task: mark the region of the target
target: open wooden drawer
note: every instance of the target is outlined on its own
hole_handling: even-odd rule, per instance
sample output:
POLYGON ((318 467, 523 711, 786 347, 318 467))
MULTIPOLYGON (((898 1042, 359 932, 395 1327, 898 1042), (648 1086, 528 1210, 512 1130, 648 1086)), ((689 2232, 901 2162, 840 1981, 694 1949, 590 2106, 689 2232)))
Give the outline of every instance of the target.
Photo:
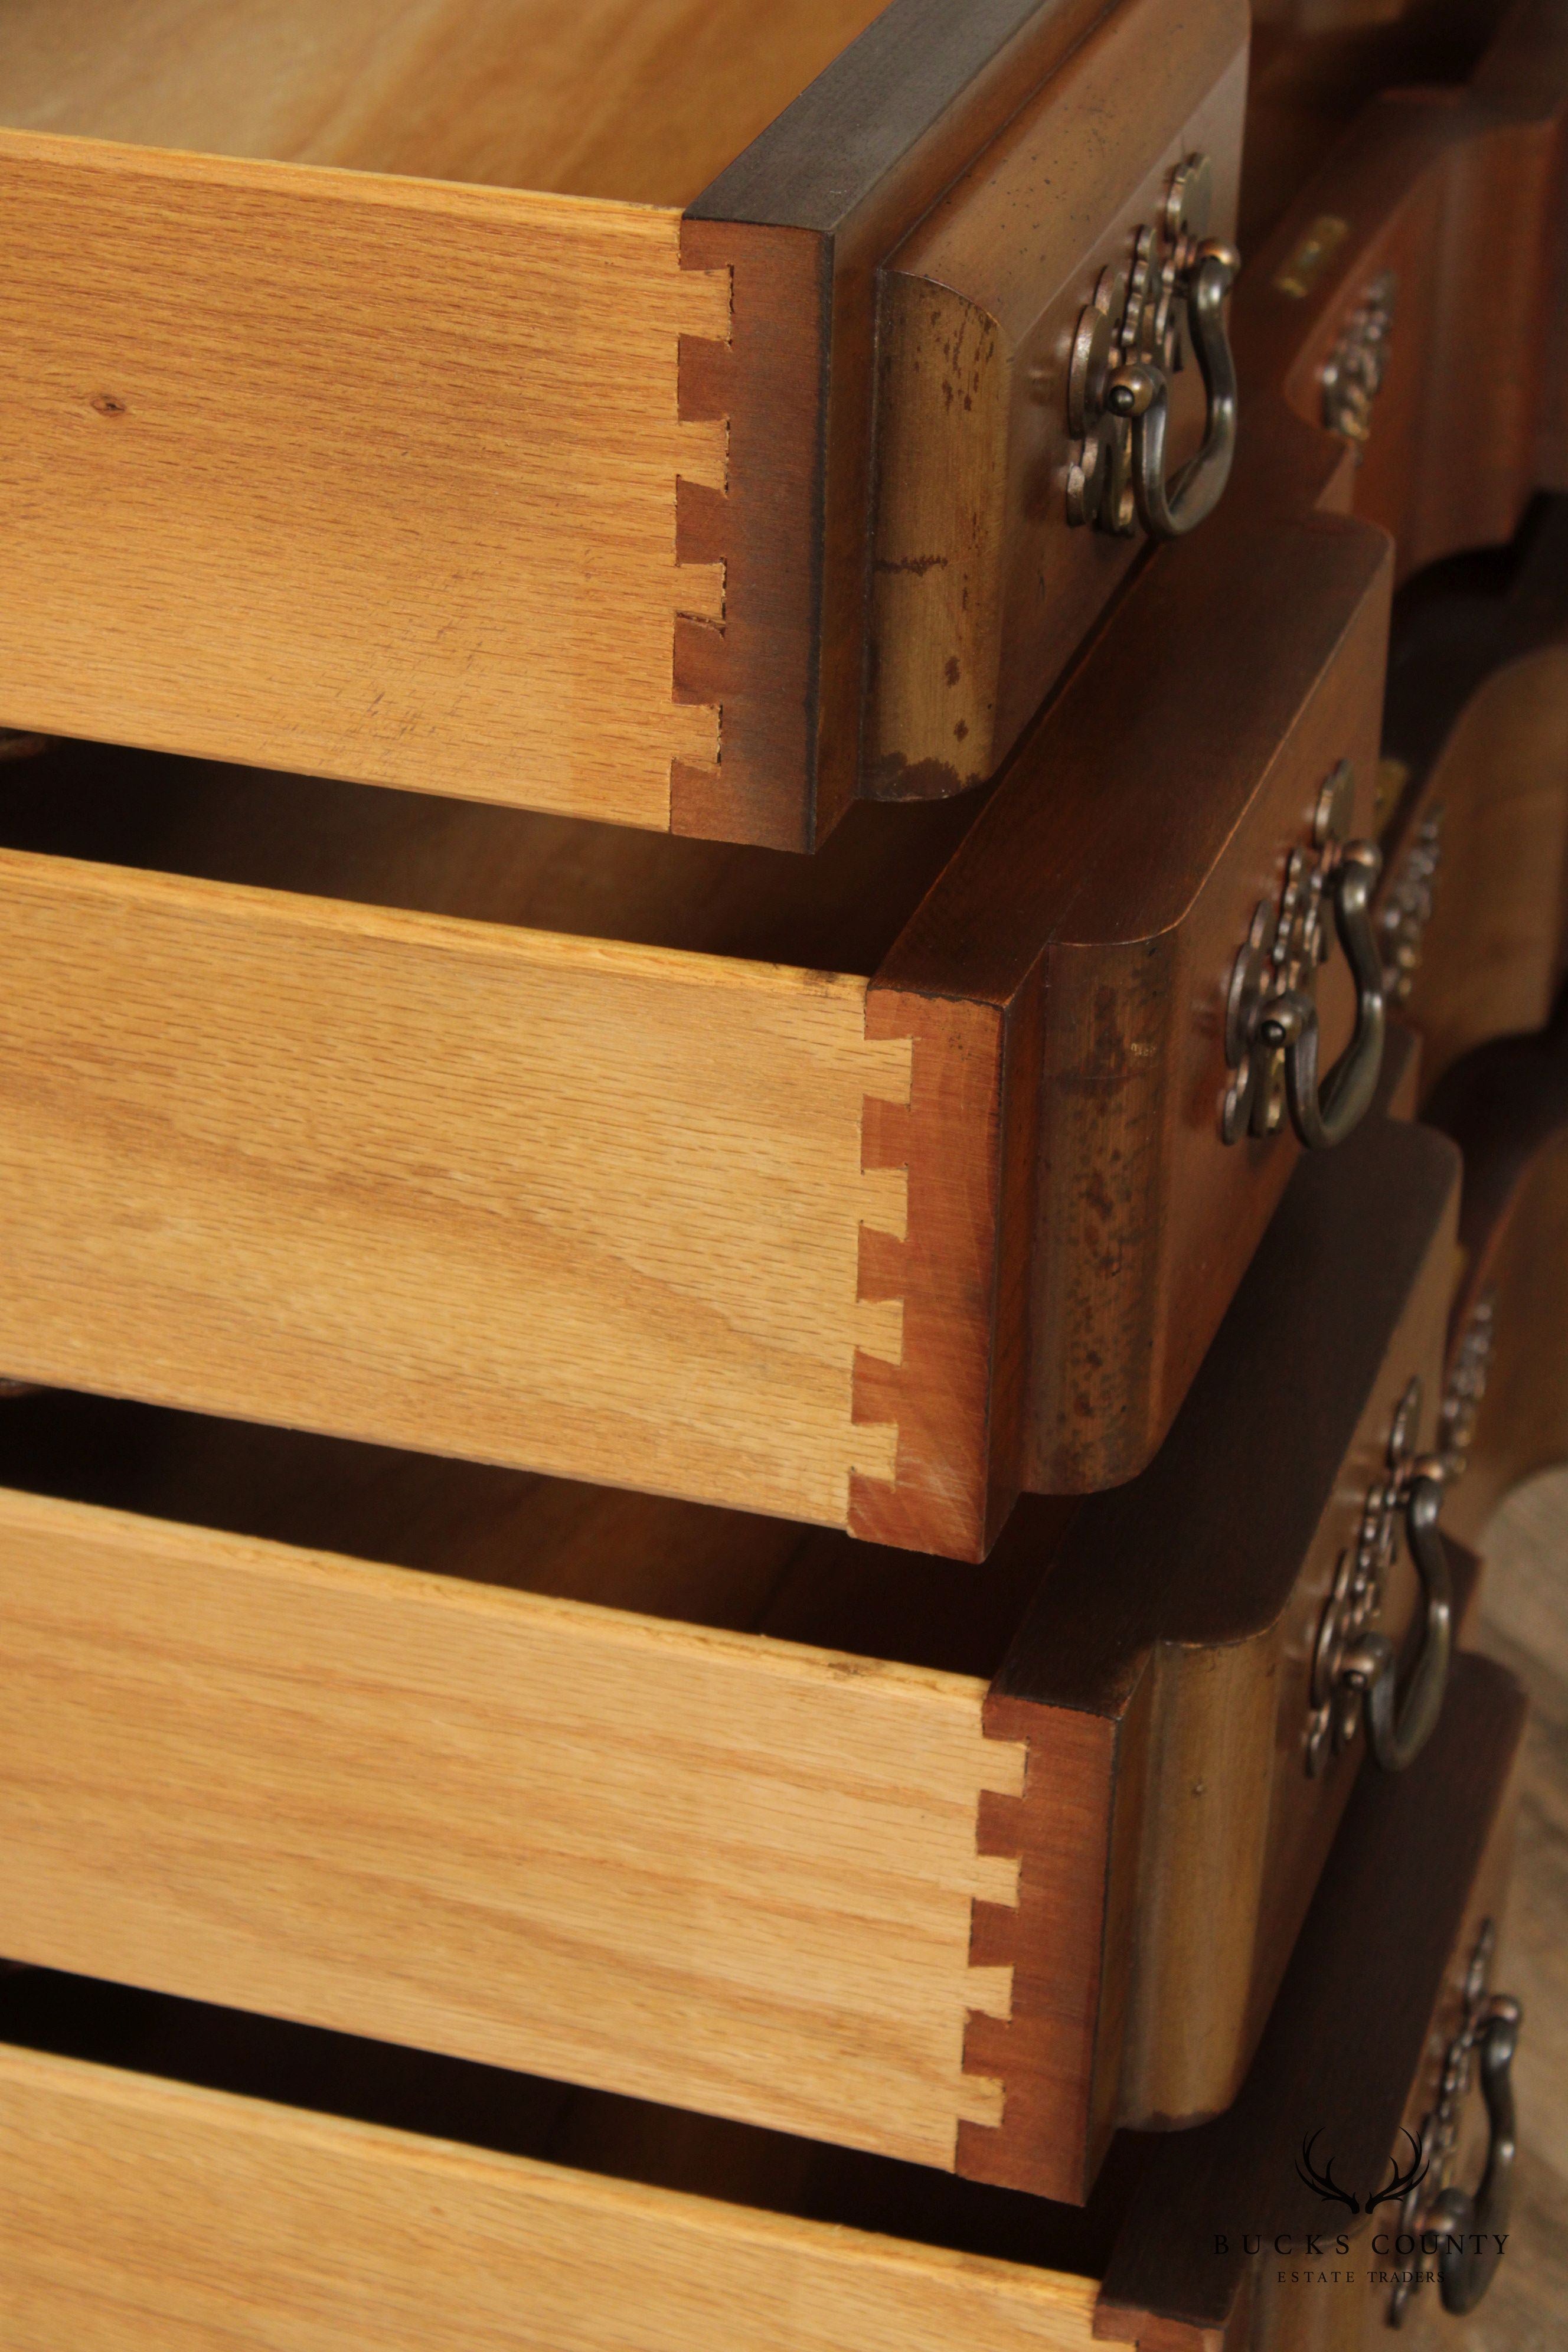
POLYGON ((1387 612, 1386 549, 1376 534, 1331 518, 1252 533, 1215 523, 1149 571, 973 824, 963 806, 861 810, 814 862, 368 790, 70 748, 9 768, 0 804, 0 1373, 777 1513, 952 1556, 983 1557, 1020 1488, 1085 1491, 1132 1475, 1163 1436, 1287 1180, 1297 1149, 1258 1025, 1281 976, 1311 996, 1320 932, 1321 1063, 1355 1039, 1355 1083, 1372 1075, 1383 1030, 1374 953, 1361 1005, 1329 911, 1361 887, 1350 838, 1370 823, 1387 612), (1277 925, 1279 958, 1258 950, 1257 924, 1277 925))
MULTIPOLYGON (((972 0, 637 1, 439 0, 433 5, 193 0, 16 0, 0 24, 0 218, 9 258, 0 311, 0 522, 9 552, 0 659, 6 724, 718 837, 809 849, 858 793, 875 478, 896 495, 909 454, 878 446, 878 398, 894 413, 930 352, 875 358, 879 268, 942 194, 983 261, 970 314, 1017 394, 1008 417, 955 390, 961 463, 1067 473, 1066 381, 1044 411, 1029 373, 1043 350, 1051 372, 1105 264, 1130 268, 1141 222, 1178 256, 1171 180, 1189 155, 1208 157, 1207 230, 1233 229, 1247 37, 1243 0, 972 0)), ((1038 556, 1052 611, 1009 678, 1016 733, 1127 567, 1131 539, 1081 555, 1058 485, 1038 556)), ((954 655, 941 619, 922 600, 878 621, 882 689, 917 699, 954 655)), ((994 547, 973 582, 994 634, 1035 584, 994 547)), ((990 771, 947 725, 944 773, 881 775, 877 789, 931 793, 990 771)), ((905 290, 944 300, 936 257, 900 263, 905 290)))
POLYGON ((1380 523, 1396 538, 1402 576, 1461 549, 1508 541, 1533 489, 1568 485, 1568 435, 1561 387, 1568 342, 1568 245, 1562 229, 1562 188, 1568 154, 1568 20, 1559 0, 1527 0, 1500 12, 1497 34, 1465 87, 1392 90, 1371 105, 1302 192, 1241 279, 1233 324, 1243 402, 1254 424, 1246 495, 1319 496, 1380 523))
MULTIPOLYGON (((1279 2278, 1347 2218, 1297 2178, 1304 2141, 1363 2198, 1410 2159, 1401 2124, 1436 2140, 1433 2075, 1468 2018, 1485 2038, 1506 2031, 1466 1976, 1503 1891, 1511 1768, 1523 1708, 1515 1685, 1491 1663, 1467 1657, 1457 1671, 1449 1717, 1407 1777, 1358 1790, 1255 2065, 1233 2113, 1193 2135, 1122 2138, 1088 2212, 660 2109, 34 1970, 0 1981, 0 2221, 5 2236, 7 2352, 51 2352, 76 2342, 120 2352, 264 2341, 279 2352, 663 2352, 716 2342, 763 2352, 1084 2352, 1106 2338, 1170 2352, 1282 2352, 1305 2341, 1355 2344, 1364 2319, 1382 2336, 1394 2210, 1346 2225, 1351 2263, 1331 2283, 1291 2293, 1279 2278), (1302 2303, 1320 2326, 1339 2322, 1332 2336, 1300 2335, 1302 2303)), ((1498 2231, 1496 2184, 1465 2226, 1498 2231)))
POLYGON ((1229 2102, 1256 2041, 1366 1743, 1341 1661, 1359 1634, 1387 1633, 1408 1653, 1382 1760, 1441 1689, 1448 1631, 1473 1582, 1468 1563, 1415 1566, 1403 1531, 1433 1504, 1417 1465, 1435 1433, 1453 1248, 1456 1155, 1429 1132, 1383 1121, 1297 1178, 1160 1462, 1130 1490, 1080 1507, 1026 1507, 984 1575, 784 1524, 58 1395, 15 1402, 0 1416, 0 1873, 10 1954, 761 2123, 1066 2199, 1084 2197, 1116 2123, 1189 2121, 1229 2102), (1258 1381, 1274 1350, 1289 1376, 1258 1381))

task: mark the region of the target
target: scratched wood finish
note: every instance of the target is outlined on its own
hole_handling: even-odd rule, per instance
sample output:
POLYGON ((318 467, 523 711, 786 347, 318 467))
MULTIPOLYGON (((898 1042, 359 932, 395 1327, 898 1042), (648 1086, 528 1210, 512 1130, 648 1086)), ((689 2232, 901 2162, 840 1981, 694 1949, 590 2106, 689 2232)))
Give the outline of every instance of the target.
MULTIPOLYGON (((931 212, 883 271, 879 300, 879 418, 870 695, 867 720, 867 789, 897 799, 953 791, 993 773, 1144 543, 1068 525, 1062 486, 1069 458, 1065 352, 1103 267, 1128 265, 1137 226, 1157 217, 1172 169, 1195 150, 1210 155, 1215 177, 1212 235, 1234 233, 1248 33, 1246 7, 1218 0, 1173 13, 1164 0, 1134 0, 1109 13, 1048 86, 931 212)), ((1173 448, 1178 457, 1202 438, 1203 395, 1194 368, 1183 373, 1173 448)))
MULTIPOLYGON (((1083 2217, 1036 2198, 1010 2198, 867 2157, 510 2076, 26 1970, 0 1993, 0 2172, 8 2231, 7 2327, 20 2352, 48 2352, 86 2332, 109 2352, 183 2342, 216 2347, 258 2327, 285 2352, 405 2343, 663 2352, 718 2336, 752 2352, 900 2352, 960 2341, 986 2352, 1081 2352, 1106 2337, 1169 2352, 1210 2352, 1248 2325, 1245 2263, 1210 2252, 1231 2215, 1268 2231, 1321 2226, 1291 2162, 1310 2116, 1330 2116, 1343 2167, 1379 2179, 1401 2119, 1422 2111, 1479 1918, 1500 1900, 1521 1709, 1517 1685, 1490 1662, 1467 1658, 1457 1670, 1453 1710, 1410 1775, 1359 1789, 1262 2049, 1235 2109, 1193 2136, 1124 2137, 1100 2206, 1083 2217)), ((1254 2352, 1302 2352, 1303 2340, 1266 2291, 1251 2305, 1254 2352)))
MULTIPOLYGON (((1277 902, 1286 859, 1306 839, 1321 785, 1342 759, 1355 771, 1355 825, 1370 827, 1386 637, 1387 548, 1362 527, 1322 517, 1287 530, 1237 504, 1149 566, 1016 757, 942 878, 880 966, 872 987, 934 996, 961 981, 964 995, 1005 1009, 1012 1037, 1038 1036, 1019 1064, 1037 1093, 1019 1115, 1038 1121, 1030 1292, 1013 1303, 1032 1318, 1013 1431, 998 1380, 989 1428, 993 1490, 1085 1491, 1118 1483, 1142 1469, 1164 1435, 1284 1188, 1298 1149, 1289 1133, 1227 1148, 1220 1139, 1225 989, 1258 901, 1277 902)), ((1345 964, 1336 953, 1321 982, 1326 1056, 1349 1040, 1353 1012, 1345 964)))

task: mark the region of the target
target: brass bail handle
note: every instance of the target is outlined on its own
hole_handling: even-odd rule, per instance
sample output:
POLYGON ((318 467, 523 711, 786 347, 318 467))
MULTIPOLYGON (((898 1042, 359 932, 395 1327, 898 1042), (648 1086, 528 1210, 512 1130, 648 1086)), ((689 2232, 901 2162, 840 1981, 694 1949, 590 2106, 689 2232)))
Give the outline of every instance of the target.
POLYGON ((1215 192, 1212 159, 1194 152, 1173 169, 1155 215, 1135 230, 1129 261, 1102 268, 1091 300, 1080 312, 1070 350, 1066 420, 1074 446, 1065 481, 1068 523, 1130 537, 1140 524, 1154 539, 1175 539, 1191 530, 1214 509, 1230 478, 1237 436, 1237 389, 1225 313, 1226 300, 1241 264, 1234 247, 1205 236, 1215 192), (1205 385, 1206 408, 1204 445, 1166 481, 1171 379, 1184 366, 1190 341, 1205 385))
POLYGON ((1287 1115, 1303 1147, 1331 1149, 1352 1133, 1375 1097, 1387 1034, 1386 981, 1373 919, 1373 895, 1382 868, 1381 851, 1368 840, 1346 840, 1353 783, 1349 762, 1341 761, 1320 793, 1310 849, 1291 852, 1283 899, 1278 910, 1262 902, 1231 972, 1226 1018, 1226 1055, 1233 1076, 1222 1108, 1222 1136, 1227 1144, 1272 1133, 1287 1115), (1329 953, 1325 908, 1351 970, 1356 991, 1356 1022, 1351 1044, 1327 1076, 1320 1076, 1321 1033, 1315 992, 1317 969, 1329 953))
POLYGON ((1235 454, 1237 412, 1237 377, 1222 307, 1240 264, 1232 247, 1212 242, 1203 245, 1184 287, 1188 321, 1206 395, 1206 432, 1201 450, 1167 483, 1165 477, 1170 381, 1163 368, 1143 359, 1115 372, 1107 386, 1106 405, 1111 414, 1131 422, 1132 436, 1132 485, 1140 519, 1150 537, 1172 541, 1190 531, 1214 510, 1228 482, 1235 454))
POLYGON ((1321 1083, 1318 1072, 1320 1033, 1316 1000, 1300 991, 1287 991, 1267 1008, 1259 1026, 1264 1044, 1281 1053, 1291 1125, 1308 1149, 1332 1148, 1357 1127, 1375 1095, 1385 1042, 1386 1007, 1384 973, 1372 923, 1372 899, 1382 862, 1380 850, 1369 843, 1353 842, 1346 846, 1330 884, 1336 931, 1356 982, 1357 1024, 1349 1048, 1321 1083))
POLYGON ((1423 1616, 1418 1652, 1401 1691, 1395 1646, 1385 1634, 1364 1631, 1344 1654, 1339 1679, 1347 1692, 1359 1695, 1370 1750, 1380 1769, 1399 1772, 1414 1762, 1435 1729, 1442 1710, 1453 1647, 1453 1598, 1449 1562, 1438 1522, 1444 1493, 1441 1466, 1432 1458, 1416 1465, 1404 1500, 1406 1541, 1421 1584, 1423 1616))
POLYGON ((1438 2281, 1442 2305, 1451 2315, 1461 2315, 1472 2310, 1489 2290, 1499 2265, 1510 2208, 1516 2147, 1515 2108, 1511 2070, 1522 2021, 1521 2005, 1507 1995, 1492 1998, 1479 2042, 1479 2080, 1489 2124, 1488 2155, 1481 2180, 1474 2194, 1457 2187, 1445 2189, 1435 2202, 1427 2227, 1446 2234, 1439 2252, 1438 2281))

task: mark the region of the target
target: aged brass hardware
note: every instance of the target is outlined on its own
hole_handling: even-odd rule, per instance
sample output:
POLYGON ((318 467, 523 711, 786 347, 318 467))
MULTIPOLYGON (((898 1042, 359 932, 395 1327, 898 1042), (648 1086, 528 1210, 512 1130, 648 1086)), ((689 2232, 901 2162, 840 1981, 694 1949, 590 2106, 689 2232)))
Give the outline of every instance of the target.
POLYGON ((1173 173, 1158 221, 1136 230, 1130 269, 1104 269, 1076 328, 1068 368, 1068 428, 1078 444, 1067 477, 1068 520, 1127 537, 1141 524, 1152 538, 1184 536, 1210 513, 1226 488, 1235 450, 1237 389, 1223 308, 1240 262, 1232 247, 1204 237, 1213 200, 1210 159, 1194 153, 1173 173), (1205 436, 1200 451, 1166 481, 1169 380, 1184 364, 1184 341, 1190 337, 1208 397, 1205 436))
POLYGON ((1372 1756, 1383 1770, 1404 1770, 1419 1754, 1440 1715, 1452 1647, 1452 1591, 1447 1555, 1438 1526, 1444 1486, 1444 1467, 1436 1457, 1416 1455, 1415 1448, 1422 1400, 1421 1382, 1412 1380, 1395 1413, 1388 1444, 1385 1475, 1367 1494, 1355 1541, 1343 1554, 1320 1623, 1315 1647, 1306 1745, 1307 1770, 1315 1777, 1331 1753, 1343 1750, 1364 1726, 1372 1756), (1418 1655, 1401 1689, 1394 1643, 1375 1629, 1402 1527, 1423 1591, 1424 1615, 1418 1655))
MULTIPOLYGON (((1495 1927, 1489 1919, 1482 1927, 1466 1977, 1464 2021, 1446 2053, 1436 2105, 1421 2126, 1420 2139, 1426 2160, 1425 2176, 1410 2188, 1400 2211, 1396 2233, 1422 2249, 1426 2233, 1434 2233, 1439 2292, 1444 2309, 1457 2316, 1471 2311, 1488 2291, 1500 2260, 1510 2210, 1516 2142, 1511 2068, 1523 2020, 1519 2000, 1504 1994, 1487 1995, 1486 1985, 1495 1942, 1495 1927), (1480 2182, 1474 2194, 1452 2184, 1449 2177, 1458 2144, 1460 2111, 1477 2065, 1489 2122, 1488 2154, 1480 2182)), ((1425 2264, 1415 2260, 1401 2265, 1388 2307, 1388 2324, 1398 2327, 1419 2284, 1425 2264)))
POLYGON ((1321 374, 1323 420, 1331 430, 1360 447, 1370 439, 1373 409, 1387 367, 1398 280, 1392 271, 1384 271, 1373 280, 1348 320, 1321 374))
POLYGON ((1436 881, 1441 863, 1444 809, 1439 803, 1426 814, 1385 893, 1377 920, 1384 961, 1385 993, 1391 1004, 1398 1005, 1407 1002, 1422 961, 1425 934, 1433 912, 1436 881))
POLYGON ((1225 1048, 1232 1076, 1221 1107, 1221 1133, 1226 1143, 1271 1134, 1288 1113, 1301 1143, 1319 1150, 1340 1142, 1357 1126, 1375 1094, 1386 1027, 1384 968, 1372 925, 1372 896, 1381 866, 1381 854, 1371 843, 1347 840, 1353 776, 1348 761, 1340 762, 1320 793, 1310 847, 1291 850, 1278 909, 1261 900, 1232 969, 1226 1010, 1225 1048), (1320 1079, 1316 976, 1331 950, 1324 901, 1332 907, 1335 929, 1357 984, 1357 1023, 1351 1045, 1328 1076, 1320 1079))
POLYGON ((1275 289, 1293 299, 1303 299, 1309 295, 1322 271, 1349 234, 1349 223, 1338 215, 1323 215, 1317 216, 1272 280, 1275 289))
POLYGON ((1449 1484, 1463 1475, 1488 1383, 1495 1345, 1496 1289, 1489 1285, 1473 1303, 1454 1356, 1442 1403, 1437 1443, 1449 1484))

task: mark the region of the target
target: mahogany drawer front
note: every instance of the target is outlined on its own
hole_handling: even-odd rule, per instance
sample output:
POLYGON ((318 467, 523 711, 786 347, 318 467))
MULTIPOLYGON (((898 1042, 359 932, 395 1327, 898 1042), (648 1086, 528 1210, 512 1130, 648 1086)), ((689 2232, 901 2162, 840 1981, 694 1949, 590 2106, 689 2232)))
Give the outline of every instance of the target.
MULTIPOLYGON (((1084 436, 1071 419, 1068 353, 1103 272, 1130 271, 1140 231, 1160 221, 1173 173, 1195 153, 1207 157, 1211 184, 1203 229, 1215 239, 1235 236, 1249 27, 1223 0, 1174 16, 1163 0, 1133 0, 1104 16, 1052 84, 1052 104, 1026 110, 928 215, 883 270, 879 308, 879 474, 871 612, 871 680, 864 754, 867 789, 889 797, 928 797, 992 775, 1146 541, 1141 523, 1123 535, 1072 520, 1067 484, 1084 436)), ((1189 345, 1173 383, 1173 431, 1188 457, 1204 439, 1205 396, 1189 345)))
POLYGON ((1342 2177, 1380 2181, 1404 2116, 1422 2112, 1431 2053, 1452 2031, 1456 1971, 1472 1949, 1479 1910, 1493 1915, 1522 1701, 1501 1668, 1467 1658, 1457 1675, 1453 1713, 1408 1777, 1359 1791, 1257 2062, 1234 2111, 1192 2136, 1127 2141, 1112 2202, 1089 2223, 1058 2207, 929 2178, 772 2135, 699 2125, 623 2099, 575 2098, 543 2082, 468 2070, 27 1970, 0 1984, 0 2177, 7 2224, 7 2327, 16 2352, 47 2352, 86 2335, 110 2352, 181 2341, 215 2347, 248 2326, 283 2352, 359 2347, 670 2347, 719 2338, 756 2351, 973 2345, 986 2352, 1082 2352, 1105 2338, 1203 2352, 1253 2304, 1256 2352, 1282 2352, 1297 2338, 1241 2251, 1241 2232, 1324 2227, 1295 2166, 1304 2135, 1328 2125, 1342 2177))
POLYGON ((1377 99, 1307 186, 1243 277, 1233 326, 1244 402, 1256 413, 1278 399, 1316 433, 1317 445, 1280 438, 1269 461, 1394 534, 1403 576, 1459 549, 1510 540, 1532 490, 1561 481, 1555 376, 1567 282, 1557 213, 1568 100, 1568 41, 1552 0, 1510 12, 1464 90, 1397 90, 1377 99))
MULTIPOLYGON (((1300 1165, 1160 1455, 1137 1481, 1082 1507, 985 1702, 992 1736, 1027 1739, 1035 1759, 1022 1806, 990 1801, 987 1843, 1023 1857, 1016 1910, 977 1922, 977 1951, 1015 1965, 1011 2017, 972 2025, 968 2063, 1016 2084, 1000 2133, 965 2126, 960 2164, 980 2177, 1073 2199, 1087 2195, 1113 2127, 1190 2125, 1229 2105, 1255 2049, 1367 1744, 1356 1708, 1336 1727, 1331 1625, 1344 1638, 1342 1591, 1363 1546, 1385 1547, 1377 1622, 1401 1645, 1405 1677, 1430 1638, 1402 1506, 1378 1507, 1437 1440, 1458 1192, 1458 1157, 1427 1131, 1378 1120, 1336 1152, 1300 1165)), ((1461 1614, 1473 1587, 1473 1563, 1449 1560, 1461 1614)))
POLYGON ((1464 1271, 1450 1323, 1445 1442, 1465 1469, 1453 1498, 1452 1517, 1472 1540, 1515 1485, 1568 1458, 1568 1382, 1563 1376, 1562 1335, 1568 1314, 1568 1059, 1560 1033, 1495 1040, 1456 1063, 1434 1093, 1424 1114, 1458 1142, 1466 1163, 1460 1229, 1464 1271))
MULTIPOLYGON (((1350 763, 1347 831, 1369 819, 1387 605, 1386 551, 1375 534, 1336 520, 1221 535, 1222 517, 1149 576, 943 867, 963 810, 861 810, 840 896, 917 820, 931 855, 901 882, 913 912, 891 948, 825 969, 819 908, 724 927, 727 908, 775 888, 775 861, 629 835, 505 812, 458 812, 429 858, 419 799, 319 786, 320 823, 268 847, 252 836, 312 788, 156 765, 143 786, 114 755, 63 751, 22 770, 0 836, 71 849, 0 848, 5 1012, 0 1026, 0 1206, 10 1239, 0 1327, 5 1375, 773 1512, 954 1557, 983 1558, 1020 1488, 1086 1490, 1132 1474, 1154 1451, 1283 1187, 1297 1148, 1288 1133, 1225 1144, 1226 997, 1259 902, 1279 905, 1291 853, 1313 867, 1312 823, 1327 779, 1350 763), (1223 612, 1238 667, 1222 691, 1205 667, 1223 612), (1108 704, 1129 717, 1103 743, 1094 722, 1108 704), (136 789, 149 831, 125 845, 136 789), (379 867, 384 826, 415 814, 379 867), (1068 761, 1083 794, 1052 784, 1068 761)), ((1352 1034, 1350 970, 1336 950, 1320 984, 1325 1062, 1352 1034)), ((869 916, 891 903, 892 880, 862 894, 869 916)))
MULTIPOLYGON (((1089 0, 898 0, 753 9, 677 0, 551 13, 530 0, 454 1, 422 37, 399 24, 300 36, 297 0, 102 16, 62 0, 60 36, 44 44, 26 21, 0 43, 0 211, 13 258, 0 323, 5 388, 0 503, 16 583, 0 633, 8 724, 722 838, 810 849, 857 796, 876 441, 876 271, 917 220, 1019 111, 1047 142, 1100 100, 1078 47, 1100 12, 1089 0)), ((1233 205, 1247 19, 1238 0, 1121 0, 1138 31, 1113 157, 1097 157, 1091 218, 1064 182, 1046 202, 1042 299, 1173 162, 1188 121, 1214 146, 1221 209, 1233 205)), ((881 655, 918 677, 932 649, 881 629, 881 655)), ((990 234, 1016 241, 1041 227, 1004 215, 990 234)))
MULTIPOLYGON (((0 1843, 10 1956, 706 2111, 1074 2201, 1088 2195, 1112 2127, 1223 2107, 1245 2068, 1363 1750, 1357 1730, 1310 1755, 1311 1653, 1371 1488, 1390 1480, 1389 1429, 1413 1377, 1426 1384, 1410 1445, 1434 1433, 1452 1264, 1456 1155, 1429 1132, 1382 1122, 1335 1159, 1301 1171, 1156 1471, 1127 1494, 1086 1504, 1064 1538, 1061 1513, 1021 1513, 980 1591, 955 1565, 691 1508, 51 1398, 7 1405, 0 1444, 11 1486, 0 1487, 0 1651, 9 1698, 0 1738, 0 1843), (1213 1465, 1257 1457, 1264 1424, 1274 1477, 1238 1528, 1213 1465), (1258 1337, 1296 1326, 1300 1349, 1259 1397, 1258 1337)), ((1403 1639, 1415 1612, 1415 1577, 1394 1520, 1378 1629, 1403 1639)))
POLYGON ((1384 728, 1384 790, 1397 797, 1384 833, 1386 869, 1379 918, 1392 1003, 1422 1038, 1422 1086, 1429 1090, 1458 1057, 1490 1038, 1541 1029, 1551 1017, 1568 950, 1568 502, 1557 499, 1531 519, 1503 589, 1425 596, 1394 637, 1384 728))

